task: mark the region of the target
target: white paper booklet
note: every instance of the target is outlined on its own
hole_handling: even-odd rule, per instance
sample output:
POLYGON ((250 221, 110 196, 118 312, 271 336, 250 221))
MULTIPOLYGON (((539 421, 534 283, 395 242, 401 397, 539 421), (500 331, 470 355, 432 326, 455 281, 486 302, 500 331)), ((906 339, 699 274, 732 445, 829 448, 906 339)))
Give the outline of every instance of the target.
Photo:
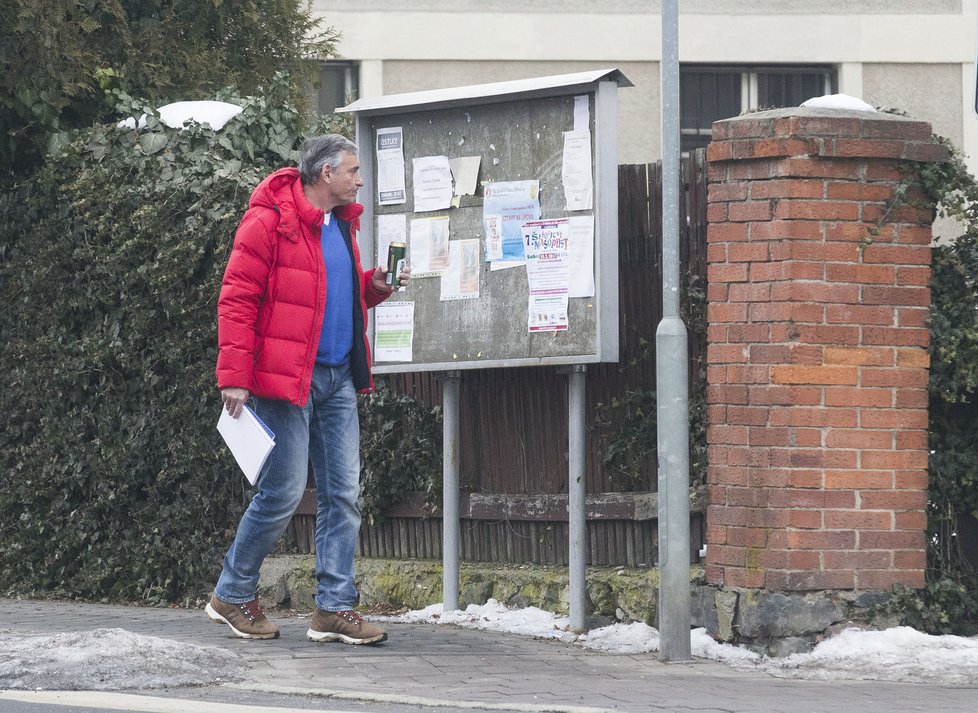
POLYGON ((274 445, 274 434, 257 416, 249 407, 245 406, 240 416, 236 419, 231 417, 227 410, 222 407, 217 428, 231 451, 237 463, 250 483, 255 485, 263 467, 274 445))

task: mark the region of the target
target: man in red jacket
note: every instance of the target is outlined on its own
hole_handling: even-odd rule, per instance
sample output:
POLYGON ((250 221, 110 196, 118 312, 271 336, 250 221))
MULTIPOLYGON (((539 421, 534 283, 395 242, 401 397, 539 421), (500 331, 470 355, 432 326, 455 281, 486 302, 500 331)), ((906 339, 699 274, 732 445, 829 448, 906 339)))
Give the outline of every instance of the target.
MULTIPOLYGON (((384 629, 363 620, 353 609, 359 599, 354 580, 354 553, 359 530, 359 428, 356 393, 372 390, 369 344, 366 335, 367 310, 389 297, 394 287, 385 284, 386 268, 362 269, 356 237, 363 206, 355 202, 362 182, 356 144, 336 134, 308 139, 301 147, 298 168, 283 168, 264 179, 255 190, 237 231, 218 300, 218 383, 225 409, 236 418, 250 398, 258 417, 275 433, 275 445, 257 483, 258 490, 242 518, 206 613, 213 621, 227 623, 237 637, 258 639, 277 638, 280 630, 263 615, 257 596, 260 566, 287 527, 305 489, 309 464, 313 467, 317 492, 316 562, 316 609, 306 636, 315 641, 339 641, 352 644, 373 644, 387 639, 384 629)), ((400 285, 409 279, 409 269, 398 275, 400 285)))

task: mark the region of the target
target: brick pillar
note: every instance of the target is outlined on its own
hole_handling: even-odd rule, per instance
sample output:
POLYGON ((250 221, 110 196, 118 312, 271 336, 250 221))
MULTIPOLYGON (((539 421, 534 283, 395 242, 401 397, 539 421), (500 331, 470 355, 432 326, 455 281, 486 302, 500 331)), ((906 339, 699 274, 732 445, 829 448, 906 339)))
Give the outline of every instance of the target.
POLYGON ((892 115, 838 110, 796 108, 756 113, 716 123, 708 153, 710 181, 708 215, 709 302, 708 395, 709 488, 707 578, 710 584, 773 591, 884 590, 899 582, 916 588, 924 585, 927 472, 928 319, 932 211, 916 183, 898 205, 891 203, 896 191, 920 162, 945 160, 946 148, 933 142, 929 124, 892 115))

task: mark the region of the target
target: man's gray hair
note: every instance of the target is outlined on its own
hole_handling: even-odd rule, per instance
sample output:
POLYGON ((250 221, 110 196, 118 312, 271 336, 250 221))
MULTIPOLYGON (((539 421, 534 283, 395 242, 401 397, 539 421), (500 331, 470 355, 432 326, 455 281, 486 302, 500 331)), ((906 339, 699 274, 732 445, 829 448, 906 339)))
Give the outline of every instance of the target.
POLYGON ((339 134, 328 134, 328 135, 313 137, 305 140, 301 146, 298 167, 302 185, 309 185, 314 184, 319 180, 323 167, 328 164, 333 170, 338 169, 344 152, 355 154, 359 153, 357 145, 347 138, 339 134))

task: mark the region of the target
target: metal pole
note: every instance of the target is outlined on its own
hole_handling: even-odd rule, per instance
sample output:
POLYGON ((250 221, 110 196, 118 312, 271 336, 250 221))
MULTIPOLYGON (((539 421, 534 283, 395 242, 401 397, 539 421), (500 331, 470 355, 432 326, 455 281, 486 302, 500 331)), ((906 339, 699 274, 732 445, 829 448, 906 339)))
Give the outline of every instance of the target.
POLYGON ((443 516, 443 611, 453 611, 459 609, 459 544, 460 538, 459 515, 459 467, 458 454, 459 432, 459 395, 460 373, 456 370, 446 372, 443 385, 443 516))
POLYGON ((585 389, 586 367, 581 364, 571 366, 568 384, 568 447, 569 499, 568 503, 569 531, 569 559, 570 623, 572 629, 581 633, 585 629, 586 587, 585 564, 586 522, 585 505, 585 389))
POLYGON ((687 332, 679 311, 680 283, 679 247, 679 52, 679 23, 678 0, 663 0, 661 7, 662 38, 661 91, 663 265, 663 317, 656 334, 657 425, 658 469, 659 597, 658 618, 660 637, 659 659, 665 662, 685 661, 691 658, 690 630, 689 539, 689 453, 687 332))

